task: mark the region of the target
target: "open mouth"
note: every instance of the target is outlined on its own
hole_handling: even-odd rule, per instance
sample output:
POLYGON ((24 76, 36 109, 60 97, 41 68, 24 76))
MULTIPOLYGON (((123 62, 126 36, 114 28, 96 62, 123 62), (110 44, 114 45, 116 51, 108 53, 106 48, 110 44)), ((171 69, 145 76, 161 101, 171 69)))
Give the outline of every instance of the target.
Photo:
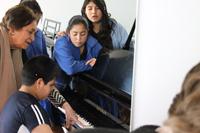
POLYGON ((93 19, 97 19, 99 17, 97 16, 92 16, 93 19))
POLYGON ((76 45, 81 45, 81 43, 79 42, 77 42, 76 45))
POLYGON ((26 41, 25 44, 26 49, 31 43, 32 42, 26 41))
POLYGON ((29 44, 33 41, 26 41, 27 44, 29 44))

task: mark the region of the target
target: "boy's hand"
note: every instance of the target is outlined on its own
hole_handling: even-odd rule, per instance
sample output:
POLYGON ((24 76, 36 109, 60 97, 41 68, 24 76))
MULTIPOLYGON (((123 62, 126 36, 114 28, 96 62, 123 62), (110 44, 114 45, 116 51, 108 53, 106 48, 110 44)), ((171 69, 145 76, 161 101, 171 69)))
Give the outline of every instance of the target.
POLYGON ((65 125, 67 129, 71 129, 72 125, 76 123, 80 123, 78 120, 78 118, 75 112, 70 105, 66 102, 65 102, 62 107, 65 111, 66 123, 66 125, 65 125))

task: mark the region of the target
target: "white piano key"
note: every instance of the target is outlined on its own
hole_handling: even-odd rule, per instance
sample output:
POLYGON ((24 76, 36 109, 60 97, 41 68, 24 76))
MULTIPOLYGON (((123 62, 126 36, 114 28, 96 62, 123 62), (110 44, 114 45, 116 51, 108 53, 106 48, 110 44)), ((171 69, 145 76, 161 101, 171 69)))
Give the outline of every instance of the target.
MULTIPOLYGON (((94 126, 85 119, 80 116, 81 115, 76 114, 78 118, 78 122, 79 120, 83 125, 78 124, 80 123, 75 123, 77 124, 73 126, 76 127, 78 126, 78 128, 94 128, 94 126)), ((65 114, 65 110, 60 107, 58 107, 58 108, 61 112, 65 114)))

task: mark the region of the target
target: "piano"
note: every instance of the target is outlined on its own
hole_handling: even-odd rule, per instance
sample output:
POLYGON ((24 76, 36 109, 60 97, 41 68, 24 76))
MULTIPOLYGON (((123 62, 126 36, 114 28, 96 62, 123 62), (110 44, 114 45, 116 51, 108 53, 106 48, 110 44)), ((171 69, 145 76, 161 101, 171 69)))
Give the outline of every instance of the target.
MULTIPOLYGON (((102 77, 100 79, 89 73, 82 73, 75 77, 75 89, 72 90, 70 89, 67 90, 64 95, 67 100, 80 117, 82 119, 89 125, 92 127, 103 127, 110 128, 121 129, 129 131, 130 118, 131 102, 132 77, 133 59, 133 51, 123 50, 114 50, 109 53, 109 62, 102 77), (117 116, 110 112, 109 107, 107 108, 102 107, 102 106, 96 98, 97 97, 101 97, 101 99, 106 99, 105 102, 108 103, 115 103, 117 107, 117 112, 115 111, 117 114, 117 116)), ((53 47, 54 41, 46 37, 47 45, 53 47)))
POLYGON ((133 53, 132 51, 120 50, 114 50, 109 55, 109 63, 107 67, 103 76, 99 79, 89 73, 82 73, 75 77, 75 87, 73 90, 69 89, 64 93, 65 97, 70 104, 77 113, 88 123, 93 127, 103 127, 127 130, 129 130, 130 118, 131 99, 132 77, 132 73, 133 53), (107 108, 103 107, 95 97, 99 97, 104 98, 106 103, 111 103, 107 105, 113 106, 112 103, 116 103, 117 109, 113 110, 118 112, 116 117, 116 112, 112 113, 109 109, 113 107, 107 108))

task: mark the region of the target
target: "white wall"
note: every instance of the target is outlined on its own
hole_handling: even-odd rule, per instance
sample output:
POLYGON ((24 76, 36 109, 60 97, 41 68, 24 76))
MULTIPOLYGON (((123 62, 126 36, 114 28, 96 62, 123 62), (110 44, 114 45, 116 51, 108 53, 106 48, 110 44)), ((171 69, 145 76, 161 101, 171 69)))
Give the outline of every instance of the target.
MULTIPOLYGON (((81 14, 81 8, 84 0, 37 0, 41 7, 43 11, 43 19, 40 21, 39 26, 41 29, 43 26, 44 17, 45 18, 47 18, 55 20, 61 22, 61 30, 65 30, 67 26, 67 24, 70 18, 75 15, 81 14)), ((111 13, 111 17, 115 18, 115 19, 123 25, 128 32, 129 32, 133 23, 134 22, 136 9, 135 10, 136 4, 136 0, 126 0, 124 3, 124 0, 105 0, 108 10, 109 13, 111 13)), ((1 4, 0 13, 0 21, 8 9, 9 8, 20 2, 20 0, 3 0, 1 4)))
POLYGON ((2 18, 7 10, 11 7, 17 4, 20 0, 1 0, 0 11, 0 23, 2 19, 2 18))
MULTIPOLYGON (((80 14, 81 14, 81 8, 84 0, 59 0, 59 2, 55 0, 37 0, 41 6, 42 9, 44 13, 44 17, 42 18, 47 18, 56 20, 61 22, 61 29, 64 30, 67 26, 67 24, 70 18, 75 15, 80 14)), ((108 10, 109 13, 111 13, 111 17, 113 17, 118 21, 125 27, 128 32, 130 31, 132 25, 135 18, 135 11, 136 13, 135 4, 136 0, 126 0, 126 2, 123 1, 125 0, 105 0, 108 10)), ((40 26, 41 27, 42 27, 41 23, 40 26)))
POLYGON ((136 40, 136 51, 135 72, 133 77, 135 77, 133 85, 134 90, 133 93, 134 94, 132 103, 131 130, 139 126, 146 124, 158 124, 160 125, 167 116, 167 111, 172 101, 172 99, 179 90, 180 90, 182 82, 185 76, 189 69, 199 62, 200 58, 200 7, 200 1, 198 0, 139 0, 138 10, 136 40))

